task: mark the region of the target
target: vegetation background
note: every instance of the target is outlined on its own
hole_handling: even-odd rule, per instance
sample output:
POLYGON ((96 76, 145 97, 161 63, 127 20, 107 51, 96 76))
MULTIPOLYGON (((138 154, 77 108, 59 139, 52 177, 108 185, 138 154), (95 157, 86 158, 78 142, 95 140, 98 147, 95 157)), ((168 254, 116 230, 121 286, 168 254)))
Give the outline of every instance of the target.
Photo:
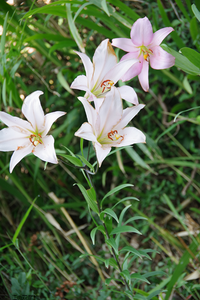
MULTIPOLYGON (((144 277, 136 278, 134 289, 138 295, 135 299, 200 299, 200 258, 199 254, 200 194, 200 151, 199 147, 200 129, 199 100, 200 95, 199 80, 200 23, 198 19, 199 1, 184 0, 156 1, 85 0, 69 1, 28 0, 24 1, 15 0, 14 3, 1 1, 0 8, 1 41, 0 48, 0 109, 21 118, 21 103, 27 95, 36 90, 41 90, 45 93, 41 98, 43 108, 47 112, 59 110, 68 112, 66 118, 59 119, 52 128, 57 154, 67 152, 63 145, 78 154, 80 150, 80 140, 73 134, 85 120, 85 115, 82 105, 77 99, 81 92, 71 90, 69 86, 76 77, 85 72, 82 62, 73 50, 84 50, 90 58, 101 41, 106 38, 129 37, 132 24, 140 17, 148 16, 154 31, 170 25, 176 30, 164 40, 163 48, 176 56, 176 65, 169 70, 158 71, 150 69, 150 90, 146 94, 141 88, 137 77, 127 83, 134 88, 138 95, 140 104, 145 102, 146 106, 134 120, 134 125, 145 133, 147 140, 147 145, 138 144, 116 152, 107 157, 94 179, 97 192, 102 197, 111 189, 120 184, 131 183, 134 187, 129 187, 108 198, 106 203, 107 207, 128 196, 136 197, 141 201, 133 201, 126 218, 137 215, 147 218, 133 222, 134 226, 142 232, 141 236, 129 233, 123 235, 122 246, 131 245, 136 249, 152 249, 151 260, 136 258, 130 262, 132 272, 139 272, 144 277), (187 47, 194 49, 196 53, 186 59, 187 51, 187 47), (174 123, 174 119, 181 110, 185 112, 180 114, 174 123), (191 4, 196 4, 196 15, 191 4)), ((119 277, 114 268, 107 268, 99 261, 79 256, 88 252, 109 258, 108 246, 103 243, 101 232, 97 233, 95 246, 91 243, 90 232, 94 226, 85 201, 75 182, 82 182, 82 173, 77 169, 72 169, 61 162, 58 166, 48 164, 44 172, 44 163, 34 156, 25 157, 17 166, 12 174, 8 172, 10 153, 1 152, 0 160, 0 295, 16 294, 37 295, 39 299, 127 299, 119 282, 113 280, 110 285, 105 285, 104 280, 110 277, 119 277), (30 209, 30 205, 35 198, 35 204, 30 209), (23 226, 19 227, 21 220, 25 220, 23 226)), ((118 216, 125 204, 121 203, 115 208, 118 216)), ((95 161, 94 150, 90 156, 90 163, 95 161)), ((116 50, 119 60, 122 56, 124 51, 116 50)), ((87 153, 88 143, 84 142, 84 153, 87 153)), ((0 122, 0 130, 5 126, 0 122)))

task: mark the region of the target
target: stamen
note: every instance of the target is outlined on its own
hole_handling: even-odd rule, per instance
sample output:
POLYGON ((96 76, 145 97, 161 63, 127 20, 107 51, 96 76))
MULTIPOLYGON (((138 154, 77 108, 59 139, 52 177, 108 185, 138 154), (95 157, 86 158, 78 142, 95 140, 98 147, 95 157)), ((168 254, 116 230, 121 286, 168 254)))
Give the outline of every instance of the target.
POLYGON ((42 138, 41 134, 36 134, 38 135, 35 134, 31 134, 33 135, 30 135, 29 139, 30 141, 33 145, 35 148, 38 144, 42 144, 41 138, 42 138))
POLYGON ((108 138, 112 140, 112 141, 116 141, 120 139, 121 137, 121 141, 124 140, 124 137, 118 134, 118 131, 116 130, 112 131, 112 129, 108 134, 108 138))
POLYGON ((106 89, 110 90, 112 86, 113 84, 114 86, 114 82, 113 81, 108 79, 108 80, 103 81, 100 86, 102 87, 102 94, 105 90, 106 89))

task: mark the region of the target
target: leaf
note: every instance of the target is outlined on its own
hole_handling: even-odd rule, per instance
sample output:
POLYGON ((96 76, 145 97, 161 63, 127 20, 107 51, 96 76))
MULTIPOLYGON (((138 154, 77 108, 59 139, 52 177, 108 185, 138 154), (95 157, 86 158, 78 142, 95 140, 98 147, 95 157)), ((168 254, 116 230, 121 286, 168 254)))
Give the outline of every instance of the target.
POLYGON ((131 279, 136 279, 147 283, 150 284, 150 283, 144 276, 137 273, 133 273, 135 274, 131 274, 131 279))
POLYGON ((94 169, 93 165, 90 164, 84 156, 79 155, 77 156, 81 158, 80 159, 84 162, 83 163, 89 167, 89 169, 91 169, 94 173, 94 169))
POLYGON ((77 46, 76 45, 76 44, 73 40, 69 39, 67 39, 65 40, 55 44, 50 48, 49 52, 50 54, 54 51, 56 50, 71 47, 69 48, 77 46))
POLYGON ((69 85, 64 77, 62 73, 62 71, 59 71, 58 75, 57 73, 57 78, 60 83, 70 94, 75 95, 71 88, 70 89, 69 85))
POLYGON ((122 199, 115 204, 112 208, 112 209, 118 205, 119 204, 125 201, 130 200, 134 200, 138 201, 140 200, 135 197, 126 197, 122 199))
POLYGON ((198 20, 200 23, 200 13, 195 4, 191 4, 193 5, 191 7, 193 12, 195 16, 198 20))
POLYGON ((107 245, 111 246, 115 251, 117 255, 119 254, 117 245, 114 238, 110 237, 112 238, 108 239, 105 240, 107 245))
POLYGON ((200 68, 200 54, 196 51, 190 48, 186 47, 182 48, 181 47, 180 51, 186 58, 187 56, 187 59, 197 67, 200 68))
POLYGON ((126 246, 124 247, 119 251, 120 253, 125 251, 126 252, 130 252, 139 257, 142 259, 142 256, 140 252, 132 247, 133 246, 126 246))
POLYGON ((10 12, 7 12, 5 18, 3 26, 3 32, 1 36, 0 51, 2 59, 2 63, 3 63, 3 59, 5 44, 6 38, 7 22, 8 17, 9 13, 10 12))
POLYGON ((76 43, 81 51, 81 52, 85 53, 85 49, 83 45, 83 42, 79 34, 72 17, 71 10, 71 5, 70 3, 66 3, 67 18, 68 22, 69 28, 74 39, 76 43))
POLYGON ((147 218, 139 216, 134 216, 136 217, 132 217, 128 219, 128 220, 124 222, 124 226, 125 225, 133 221, 141 219, 146 220, 147 220, 147 218))
POLYGON ((16 230, 12 240, 13 244, 15 244, 17 238, 22 228, 22 226, 23 226, 31 211, 35 202, 38 197, 38 195, 33 201, 31 205, 23 217, 20 223, 17 228, 17 230, 16 230))
POLYGON ((126 147, 125 149, 126 151, 133 160, 139 165, 143 168, 148 170, 152 172, 153 173, 155 173, 145 162, 137 153, 132 147, 126 147))
POLYGON ((121 185, 120 185, 116 187, 107 193, 103 198, 101 202, 101 208, 103 203, 103 202, 106 198, 119 191, 122 189, 127 188, 125 187, 130 187, 134 186, 131 184, 123 184, 121 185))
POLYGON ((84 185, 82 185, 78 183, 75 184, 78 186, 82 193, 88 205, 95 213, 99 214, 98 209, 96 202, 96 200, 95 200, 89 196, 88 192, 87 191, 83 186, 84 185))
POLYGON ((100 219, 103 220, 104 216, 104 214, 108 214, 109 215, 117 221, 118 224, 119 222, 118 217, 117 216, 113 210, 109 208, 108 208, 104 210, 103 210, 100 215, 100 219))
POLYGON ((70 155, 60 154, 59 155, 65 158, 69 161, 74 165, 80 167, 84 166, 83 165, 81 161, 76 157, 70 155))
POLYGON ((136 229, 134 227, 128 226, 119 226, 121 227, 117 227, 111 231, 110 235, 117 234, 121 233, 130 232, 136 233, 142 235, 142 233, 141 233, 136 229))
POLYGON ((124 271, 120 272, 120 275, 126 279, 126 281, 128 281, 130 285, 131 279, 131 278, 130 274, 128 270, 122 270, 124 271))
POLYGON ((127 206, 122 210, 122 211, 119 218, 119 226, 122 224, 123 218, 126 211, 126 209, 127 211, 130 206, 131 208, 131 204, 127 206))
POLYGON ((117 262, 113 259, 115 258, 110 258, 105 260, 104 260, 106 268, 110 267, 109 266, 109 265, 115 268, 115 269, 119 269, 118 268, 117 262))
POLYGON ((99 226, 94 228, 91 232, 90 234, 93 244, 95 244, 95 237, 97 230, 100 230, 104 235, 105 233, 105 231, 103 225, 99 225, 99 226))

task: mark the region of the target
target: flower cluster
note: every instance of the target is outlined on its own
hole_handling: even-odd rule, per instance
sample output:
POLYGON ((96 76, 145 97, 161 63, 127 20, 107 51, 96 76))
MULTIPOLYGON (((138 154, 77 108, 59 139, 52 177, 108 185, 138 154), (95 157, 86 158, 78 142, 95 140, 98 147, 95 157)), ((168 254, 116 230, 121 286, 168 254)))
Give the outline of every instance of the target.
MULTIPOLYGON (((92 142, 95 149, 98 162, 100 166, 113 147, 118 147, 130 145, 136 143, 145 143, 145 135, 139 130, 134 127, 125 127, 137 114, 145 106, 138 103, 137 95, 132 87, 125 85, 118 87, 115 86, 119 80, 126 81, 138 75, 141 86, 147 92, 149 88, 148 73, 150 63, 151 67, 155 69, 164 69, 173 66, 175 62, 175 58, 163 50, 160 46, 161 41, 174 29, 170 27, 161 29, 154 33, 150 22, 147 17, 137 20, 133 25, 131 31, 131 39, 121 38, 113 39, 111 44, 108 39, 102 41, 95 51, 92 62, 86 54, 76 52, 80 57, 85 67, 86 75, 81 75, 76 78, 71 85, 71 88, 86 91, 85 96, 78 98, 83 105, 86 113, 87 121, 76 131, 75 135, 92 142), (122 57, 121 61, 117 63, 117 57, 112 47, 112 45, 121 49, 129 53, 122 57), (123 110, 123 105, 122 98, 134 105, 123 110), (90 102, 94 102, 93 106, 90 102)), ((0 112, 0 120, 5 123, 8 127, 0 131, 0 151, 14 151, 10 163, 10 173, 22 158, 31 153, 43 160, 49 162, 57 164, 57 160, 54 147, 54 140, 52 136, 47 134, 54 121, 65 114, 65 112, 55 112, 44 115, 39 98, 42 92, 36 91, 26 98, 22 106, 22 112, 28 121, 23 120, 12 116, 4 112, 0 112)))

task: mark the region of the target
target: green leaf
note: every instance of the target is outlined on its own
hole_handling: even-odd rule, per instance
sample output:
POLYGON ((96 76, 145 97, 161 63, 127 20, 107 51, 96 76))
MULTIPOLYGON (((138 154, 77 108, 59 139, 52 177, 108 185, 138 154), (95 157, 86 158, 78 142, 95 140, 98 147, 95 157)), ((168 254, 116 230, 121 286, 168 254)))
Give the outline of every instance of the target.
POLYGON ((119 218, 119 226, 121 226, 125 212, 131 207, 131 203, 130 205, 126 206, 122 211, 119 218))
POLYGON ((180 50, 182 54, 186 57, 187 57, 187 59, 197 67, 200 68, 200 54, 196 51, 190 48, 186 47, 182 48, 180 50))
POLYGON ((75 41, 81 51, 81 52, 85 53, 85 49, 83 45, 83 42, 76 27, 72 17, 71 9, 71 5, 72 4, 68 3, 66 5, 67 16, 69 28, 73 38, 74 38, 75 41))
POLYGON ((108 239, 105 240, 107 245, 111 246, 115 251, 117 255, 119 254, 117 245, 114 238, 110 237, 112 238, 108 239))
POLYGON ((195 16, 198 20, 200 23, 200 13, 195 4, 191 4, 193 5, 191 7, 193 12, 195 16))
POLYGON ((84 156, 78 155, 78 157, 82 160, 84 164, 88 166, 90 170, 91 169, 94 173, 94 169, 93 165, 90 164, 84 156))
POLYGON ((31 205, 25 214, 20 223, 18 226, 18 227, 14 235, 12 241, 14 245, 15 243, 17 238, 22 228, 22 226, 23 226, 31 211, 35 202, 38 197, 38 195, 33 201, 31 205))
POLYGON ((175 0, 178 6, 187 20, 189 22, 190 22, 190 18, 183 4, 183 1, 181 0, 175 0))
POLYGON ((72 40, 71 39, 67 39, 65 40, 55 44, 50 48, 49 52, 50 54, 54 51, 57 51, 55 50, 71 47, 69 48, 74 47, 76 47, 76 43, 72 40))
POLYGON ((81 184, 77 183, 76 185, 78 186, 82 193, 88 205, 95 213, 99 214, 98 209, 96 202, 96 199, 94 199, 90 197, 88 192, 81 184))
POLYGON ((119 191, 122 189, 127 188, 125 187, 130 187, 134 186, 131 184, 123 184, 121 185, 120 185, 116 187, 107 193, 103 198, 101 202, 101 208, 103 203, 103 202, 106 198, 119 191))
POLYGON ((130 252, 139 257, 142 259, 142 256, 140 252, 132 247, 133 246, 127 246, 123 247, 119 252, 121 253, 122 252, 130 252))
POLYGON ((145 162, 137 153, 132 147, 126 147, 125 149, 126 151, 133 160, 139 165, 143 168, 148 170, 152 172, 153 173, 155 173, 145 162))
POLYGON ((119 226, 121 227, 117 227, 111 231, 110 235, 122 233, 131 232, 136 233, 142 235, 142 233, 141 233, 136 229, 134 227, 128 226, 119 226))
POLYGON ((133 273, 135 274, 131 274, 131 279, 136 279, 147 283, 150 284, 150 283, 144 276, 137 273, 133 273))
POLYGON ((2 51, 0 51, 2 59, 2 63, 3 63, 3 59, 5 44, 6 38, 7 22, 8 17, 9 13, 10 12, 7 12, 5 18, 3 26, 3 32, 1 37, 0 50, 2 51))
POLYGON ((114 208, 115 207, 119 204, 125 201, 130 200, 134 200, 138 201, 140 200, 135 197, 126 197, 122 199, 115 204, 112 208, 113 210, 114 208))
POLYGON ((119 269, 118 268, 117 262, 113 259, 115 258, 110 258, 105 260, 104 260, 106 268, 110 267, 109 266, 109 265, 115 268, 115 269, 119 269))
POLYGON ((0 248, 0 252, 6 248, 12 246, 14 244, 12 243, 9 244, 4 246, 0 248))
POLYGON ((75 95, 71 88, 70 89, 69 85, 64 77, 61 70, 60 72, 59 70, 59 73, 57 75, 58 80, 63 87, 64 88, 70 93, 70 94, 75 95))
POLYGON ((124 222, 124 226, 125 225, 133 221, 141 219, 146 220, 147 220, 147 218, 140 216, 134 216, 136 217, 132 217, 128 219, 128 220, 124 222))
POLYGON ((74 165, 80 167, 84 166, 83 165, 81 161, 76 157, 70 155, 60 154, 59 155, 65 158, 69 161, 74 165))
POLYGON ((109 215, 117 221, 118 224, 119 222, 118 217, 117 216, 113 210, 109 208, 108 208, 104 210, 103 210, 100 215, 100 219, 103 220, 104 216, 104 214, 108 214, 109 215))
POLYGON ((59 34, 35 34, 29 37, 25 38, 24 43, 29 42, 33 40, 42 39, 42 40, 45 39, 48 41, 61 41, 66 42, 66 45, 69 41, 69 43, 73 42, 74 45, 76 45, 74 41, 63 36, 59 34))
POLYGON ((130 274, 128 270, 122 270, 124 271, 120 272, 120 275, 126 279, 126 281, 128 281, 130 285, 131 279, 131 278, 130 274))
POLYGON ((100 230, 105 236, 105 230, 103 226, 104 225, 99 225, 99 226, 94 228, 91 232, 90 234, 93 244, 95 244, 95 237, 97 230, 100 230))

